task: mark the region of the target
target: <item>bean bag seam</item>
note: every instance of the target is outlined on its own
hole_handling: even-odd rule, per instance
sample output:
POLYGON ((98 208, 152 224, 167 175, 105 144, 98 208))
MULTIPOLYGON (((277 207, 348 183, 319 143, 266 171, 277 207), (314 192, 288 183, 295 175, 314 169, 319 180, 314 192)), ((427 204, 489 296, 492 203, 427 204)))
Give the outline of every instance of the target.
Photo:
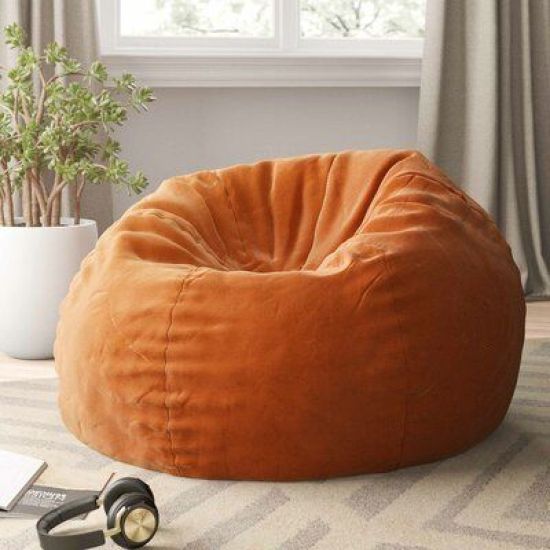
MULTIPOLYGON (((379 192, 386 179, 387 175, 386 175, 379 185, 376 192, 372 202, 368 207, 365 213, 363 220, 352 237, 353 238, 360 234, 362 234, 365 227, 371 220, 375 216, 377 209, 385 203, 383 199, 379 201, 376 201, 376 196, 379 192)), ((406 174, 410 176, 405 184, 400 188, 399 193, 403 192, 403 190, 414 180, 415 174, 406 174)), ((396 179, 400 177, 399 174, 396 179)))
MULTIPOLYGON (((220 265, 225 265, 228 260, 227 255, 222 258, 202 236, 195 226, 188 221, 188 225, 193 229, 191 230, 180 222, 178 217, 171 213, 167 214, 156 209, 149 208, 141 210, 132 213, 133 216, 142 217, 152 216, 169 222, 174 224, 178 230, 188 234, 192 238, 201 246, 211 253, 212 256, 218 261, 220 265)), ((182 249, 188 251, 183 246, 182 249)))
POLYGON ((313 231, 313 235, 311 241, 310 248, 308 253, 299 270, 303 270, 304 265, 308 264, 316 239, 320 219, 325 205, 327 194, 328 188, 328 184, 333 167, 338 154, 334 154, 328 169, 327 174, 325 181, 325 187, 323 197, 319 211, 313 231))
MULTIPOLYGON (((397 175, 396 178, 407 176, 419 177, 441 186, 457 196, 463 201, 465 205, 470 211, 474 212, 484 220, 490 223, 491 226, 496 228, 495 223, 488 214, 469 197, 467 197, 463 191, 448 183, 421 172, 409 171, 397 175)), ((504 240, 500 234, 499 237, 504 240)))
POLYGON ((144 354, 136 350, 133 345, 134 340, 132 341, 125 332, 124 332, 116 321, 112 309, 112 303, 110 295, 107 291, 102 291, 107 294, 107 303, 108 309, 109 319, 114 330, 116 332, 124 339, 125 347, 134 354, 141 359, 145 361, 150 364, 152 363, 150 359, 144 354))
MULTIPOLYGON (((408 414, 409 402, 409 363, 408 356, 406 352, 406 347, 404 333, 404 326, 402 322, 393 290, 390 284, 388 287, 395 314, 397 320, 399 336, 402 350, 405 381, 405 391, 403 423, 403 430, 400 447, 399 458, 395 468, 399 468, 402 466, 408 414)), ((386 249, 377 245, 368 245, 377 250, 382 254, 382 262, 388 276, 398 277, 395 271, 390 268, 390 264, 386 249)), ((354 261, 349 265, 355 265, 354 261)))
POLYGON ((242 234, 239 225, 236 213, 228 190, 225 181, 221 177, 218 171, 215 171, 215 174, 218 180, 221 184, 224 192, 224 196, 227 204, 232 213, 235 225, 236 230, 240 241, 243 254, 248 259, 248 255, 242 234))
MULTIPOLYGON (((229 255, 226 244, 220 233, 213 211, 210 206, 204 195, 196 189, 198 195, 202 201, 210 217, 216 235, 219 241, 223 248, 223 261, 220 263, 228 262, 231 264, 232 260, 229 255)), ((195 186, 192 187, 195 189, 195 186)), ((202 237, 202 233, 200 233, 202 237)))
MULTIPOLYGON (((406 341, 404 333, 404 328, 393 290, 390 284, 389 291, 393 304, 398 327, 399 338, 401 343, 403 357, 403 361, 405 381, 403 426, 403 430, 400 448, 399 459, 396 468, 402 467, 404 450, 406 435, 406 431, 409 408, 409 361, 406 349, 406 341)), ((394 275, 392 276, 399 278, 394 270, 390 268, 390 263, 386 253, 386 250, 382 248, 381 251, 383 256, 383 260, 388 276, 394 275)))
POLYGON ((191 280, 191 275, 198 270, 198 267, 194 267, 181 277, 181 283, 175 300, 170 310, 169 322, 166 333, 166 342, 164 352, 164 389, 165 393, 164 406, 166 410, 167 420, 166 425, 166 429, 169 439, 173 465, 179 475, 180 470, 176 462, 176 458, 172 433, 170 429, 170 408, 168 404, 168 378, 167 373, 168 369, 167 365, 168 355, 168 351, 170 343, 170 331, 173 325, 174 319, 174 313, 186 286, 189 286, 191 280))
MULTIPOLYGON (((510 257, 513 258, 510 246, 500 232, 493 219, 474 201, 460 189, 451 184, 424 173, 416 171, 408 171, 396 175, 395 179, 406 177, 410 178, 406 185, 416 177, 423 179, 436 185, 444 188, 461 199, 470 214, 475 214, 484 221, 485 221, 491 230, 492 236, 495 240, 505 245, 510 257)), ((374 210, 386 202, 382 201, 378 204, 376 204, 374 210)))

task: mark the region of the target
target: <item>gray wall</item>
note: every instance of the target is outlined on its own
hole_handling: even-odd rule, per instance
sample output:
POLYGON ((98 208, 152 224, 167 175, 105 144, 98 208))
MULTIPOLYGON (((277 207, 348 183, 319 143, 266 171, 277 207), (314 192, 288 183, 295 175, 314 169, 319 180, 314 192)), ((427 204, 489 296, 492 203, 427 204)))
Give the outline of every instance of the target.
MULTIPOLYGON (((211 88, 195 89, 189 88, 159 89, 155 91, 158 101, 152 106, 149 114, 132 116, 119 135, 122 144, 124 157, 128 159, 134 169, 142 169, 150 179, 149 193, 155 189, 164 178, 201 169, 218 168, 242 162, 252 162, 267 158, 352 149, 387 148, 409 148, 415 146, 417 118, 418 88, 211 88)), ((136 199, 123 192, 115 192, 113 204, 115 218, 119 217, 136 199)))

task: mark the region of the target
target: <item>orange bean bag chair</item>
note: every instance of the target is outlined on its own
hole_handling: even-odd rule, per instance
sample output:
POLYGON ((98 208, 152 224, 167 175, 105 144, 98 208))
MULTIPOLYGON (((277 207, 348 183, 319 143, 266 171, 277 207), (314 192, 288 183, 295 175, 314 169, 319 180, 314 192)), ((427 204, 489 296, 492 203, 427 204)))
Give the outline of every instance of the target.
POLYGON ((196 173, 166 180, 158 190, 135 205, 101 237, 96 249, 84 262, 63 304, 55 351, 60 383, 60 408, 67 427, 86 444, 116 459, 177 475, 209 478, 291 480, 385 471, 454 455, 479 442, 498 426, 507 411, 515 387, 523 341, 525 308, 519 274, 507 245, 488 215, 421 155, 412 151, 377 150, 308 156, 196 173))

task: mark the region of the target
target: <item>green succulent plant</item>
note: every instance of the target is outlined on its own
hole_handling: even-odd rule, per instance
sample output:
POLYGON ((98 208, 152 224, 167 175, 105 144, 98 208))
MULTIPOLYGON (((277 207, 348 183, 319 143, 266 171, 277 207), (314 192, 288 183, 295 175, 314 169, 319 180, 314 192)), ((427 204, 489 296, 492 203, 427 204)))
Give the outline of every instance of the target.
POLYGON ((40 53, 27 46, 25 32, 15 23, 4 28, 5 43, 17 53, 16 65, 10 68, 0 66, 0 78, 4 77, 0 98, 0 225, 15 225, 14 208, 14 194, 21 193, 25 226, 54 226, 60 223, 60 195, 67 186, 70 190, 75 224, 80 222, 81 199, 86 184, 100 184, 106 182, 127 188, 129 192, 140 193, 149 183, 142 172, 131 173, 127 162, 120 157, 120 145, 113 134, 127 119, 129 108, 141 113, 155 99, 150 88, 138 86, 134 75, 128 74, 112 78, 103 64, 97 60, 85 69, 66 49, 54 41, 40 53))

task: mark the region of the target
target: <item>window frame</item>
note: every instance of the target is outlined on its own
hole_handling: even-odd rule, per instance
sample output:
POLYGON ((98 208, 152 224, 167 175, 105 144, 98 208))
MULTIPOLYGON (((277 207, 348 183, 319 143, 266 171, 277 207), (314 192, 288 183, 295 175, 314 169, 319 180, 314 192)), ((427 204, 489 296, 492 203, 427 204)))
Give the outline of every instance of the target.
POLYGON ((299 0, 274 0, 274 38, 230 37, 129 37, 120 35, 120 0, 97 0, 100 51, 102 59, 115 74, 127 71, 133 72, 140 80, 154 86, 170 87, 297 86, 397 86, 414 87, 419 86, 423 39, 304 39, 299 36, 299 0))

